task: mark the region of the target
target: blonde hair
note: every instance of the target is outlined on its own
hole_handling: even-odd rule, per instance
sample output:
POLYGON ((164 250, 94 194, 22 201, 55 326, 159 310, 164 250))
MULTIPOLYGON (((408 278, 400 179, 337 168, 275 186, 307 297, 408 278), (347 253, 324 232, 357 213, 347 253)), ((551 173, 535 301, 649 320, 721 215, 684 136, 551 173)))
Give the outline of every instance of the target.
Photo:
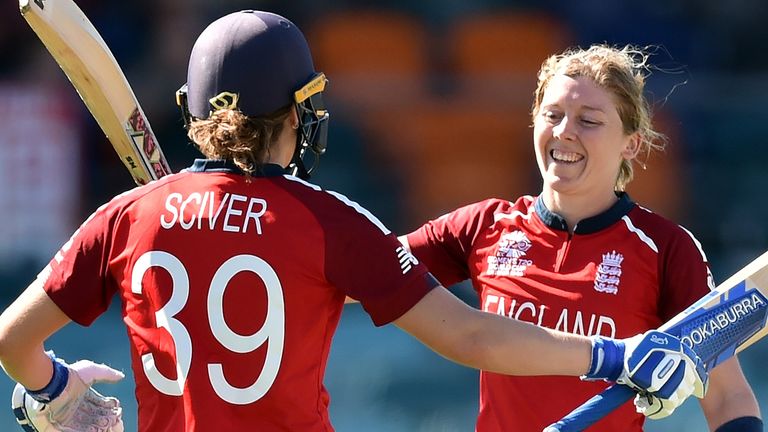
MULTIPOLYGON (((649 55, 647 51, 641 48, 629 45, 620 48, 599 44, 586 49, 578 48, 570 49, 560 54, 551 56, 544 61, 538 73, 538 82, 531 114, 534 120, 539 111, 544 94, 553 76, 560 74, 575 77, 581 76, 590 78, 599 86, 612 94, 626 135, 637 133, 639 140, 639 151, 645 154, 645 161, 653 150, 663 150, 666 144, 666 137, 652 127, 651 111, 644 94, 645 79, 649 72, 648 61, 649 55)), ((632 161, 624 159, 621 163, 614 190, 623 191, 634 176, 632 161)))
POLYGON ((249 117, 237 110, 227 109, 218 110, 212 113, 208 119, 195 119, 191 122, 188 133, 189 138, 195 143, 206 158, 231 160, 234 164, 249 176, 258 170, 268 158, 270 146, 282 132, 284 123, 290 112, 290 105, 264 117, 249 117))

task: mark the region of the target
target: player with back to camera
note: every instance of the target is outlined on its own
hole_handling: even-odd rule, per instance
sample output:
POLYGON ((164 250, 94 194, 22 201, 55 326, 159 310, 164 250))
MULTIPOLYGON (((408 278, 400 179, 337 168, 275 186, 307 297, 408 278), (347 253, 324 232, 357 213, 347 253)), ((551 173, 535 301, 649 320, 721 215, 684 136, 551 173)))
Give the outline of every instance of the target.
POLYGON ((120 379, 119 371, 85 360, 70 365, 43 350, 44 340, 71 320, 86 326, 104 312, 114 295, 119 296, 129 337, 138 406, 138 431, 330 431, 329 397, 322 383, 330 344, 347 296, 359 301, 377 326, 393 323, 441 354, 464 365, 505 374, 558 374, 626 382, 678 404, 690 394, 703 394, 707 378, 695 354, 670 335, 654 332, 624 340, 569 335, 475 310, 447 292, 373 215, 344 196, 306 182, 313 165, 305 167, 303 155, 317 157, 325 151, 328 115, 321 98, 327 79, 315 70, 304 35, 287 19, 267 12, 241 11, 216 20, 198 38, 191 53, 187 85, 178 93, 192 139, 207 159, 197 159, 189 169, 119 195, 100 208, 82 225, 25 292, 0 316, 0 360, 6 372, 18 382, 12 402, 27 431, 50 423, 58 431, 122 431, 119 402, 92 391, 92 383, 120 379), (661 382, 647 382, 646 375, 670 361, 677 372, 661 382))
MULTIPOLYGON (((544 187, 537 197, 523 196, 514 201, 489 199, 454 210, 400 239, 444 286, 470 278, 483 311, 579 334, 626 337, 660 326, 714 287, 705 256, 698 242, 689 231, 634 203, 624 191, 633 174, 632 160, 664 145, 664 138, 652 128, 649 109, 643 91, 649 53, 636 48, 596 45, 586 49, 573 49, 546 59, 539 72, 532 113, 534 147, 544 187)), ((540 431, 606 387, 604 382, 588 382, 569 377, 511 377, 484 370, 480 375, 480 404, 476 431, 540 431)), ((735 357, 721 364, 711 373, 708 395, 700 402, 711 431, 763 431, 756 401, 735 357)), ((629 403, 595 424, 591 431, 641 431, 644 419, 629 403)), ((636 398, 637 410, 654 419, 669 415, 674 408, 656 397, 636 398)))

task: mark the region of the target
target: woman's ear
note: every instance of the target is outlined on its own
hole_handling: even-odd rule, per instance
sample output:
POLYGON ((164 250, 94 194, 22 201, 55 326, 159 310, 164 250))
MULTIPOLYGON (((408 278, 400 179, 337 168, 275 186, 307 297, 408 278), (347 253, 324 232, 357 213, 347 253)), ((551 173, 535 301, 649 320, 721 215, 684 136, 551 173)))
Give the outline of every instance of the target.
POLYGON ((626 160, 631 160, 635 158, 638 154, 640 150, 641 145, 641 141, 639 133, 634 133, 629 136, 622 151, 622 157, 626 160))
POLYGON ((291 109, 290 115, 288 117, 289 124, 292 129, 297 130, 299 126, 299 120, 295 104, 291 109))

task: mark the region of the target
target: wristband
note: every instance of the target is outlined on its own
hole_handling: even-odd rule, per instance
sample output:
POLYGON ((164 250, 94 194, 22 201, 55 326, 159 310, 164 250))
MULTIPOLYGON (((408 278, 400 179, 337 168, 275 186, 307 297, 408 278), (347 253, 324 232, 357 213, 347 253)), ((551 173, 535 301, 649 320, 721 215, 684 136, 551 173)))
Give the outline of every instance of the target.
POLYGON ((752 416, 744 416, 746 417, 741 417, 728 421, 716 429, 715 432, 763 432, 763 423, 760 418, 752 416))
POLYGON ((69 376, 69 368, 62 362, 57 360, 53 352, 47 352, 53 364, 53 373, 50 381, 44 388, 37 390, 32 390, 26 389, 30 397, 39 402, 44 403, 49 403, 61 394, 66 386, 69 376))
POLYGON ((587 373, 581 379, 604 379, 610 381, 615 381, 619 378, 624 367, 624 357, 625 345, 623 341, 605 338, 600 336, 596 336, 592 338, 592 354, 590 363, 590 367, 587 373))

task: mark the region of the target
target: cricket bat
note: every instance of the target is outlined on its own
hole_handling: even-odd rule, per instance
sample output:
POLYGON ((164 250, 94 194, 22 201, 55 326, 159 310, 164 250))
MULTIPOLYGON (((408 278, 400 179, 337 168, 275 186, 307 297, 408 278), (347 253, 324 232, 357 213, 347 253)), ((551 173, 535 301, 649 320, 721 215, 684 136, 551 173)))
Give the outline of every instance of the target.
POLYGON ((172 172, 151 128, 127 80, 112 53, 100 35, 78 6, 71 0, 19 0, 19 6, 23 16, 54 58, 71 82, 109 140, 136 183, 142 185, 172 172))
MULTIPOLYGON (((703 361, 708 371, 751 345, 768 334, 768 251, 743 268, 706 295, 664 324, 659 329, 678 337, 687 345, 692 348, 703 361)), ((563 432, 582 431, 635 396, 635 392, 626 386, 615 384, 574 410, 559 421, 546 428, 543 432, 563 432)))

